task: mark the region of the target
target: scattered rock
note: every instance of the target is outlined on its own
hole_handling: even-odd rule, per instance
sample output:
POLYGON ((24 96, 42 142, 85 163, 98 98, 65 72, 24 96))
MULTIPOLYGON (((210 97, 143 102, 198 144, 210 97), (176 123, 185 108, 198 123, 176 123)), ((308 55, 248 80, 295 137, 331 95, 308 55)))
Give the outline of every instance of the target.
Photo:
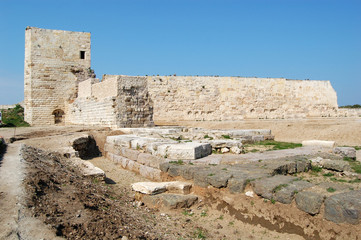
POLYGON ((249 197, 254 197, 254 192, 252 191, 248 191, 244 194, 249 197))
POLYGON ((232 148, 231 146, 230 151, 235 154, 240 154, 242 151, 239 147, 235 146, 233 147, 232 148))
POLYGON ((224 153, 226 153, 230 151, 230 149, 226 147, 222 148, 221 147, 221 152, 224 153))
POLYGON ((297 206, 299 209, 310 214, 314 215, 319 213, 321 206, 323 202, 324 197, 320 194, 315 192, 305 191, 304 192, 297 193, 295 198, 297 206))

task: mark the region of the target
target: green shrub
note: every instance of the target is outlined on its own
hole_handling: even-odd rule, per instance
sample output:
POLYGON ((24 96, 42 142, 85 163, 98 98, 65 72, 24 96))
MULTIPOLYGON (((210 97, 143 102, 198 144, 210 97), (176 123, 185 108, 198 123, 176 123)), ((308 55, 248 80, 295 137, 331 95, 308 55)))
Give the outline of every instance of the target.
POLYGON ((2 111, 2 117, 3 127, 26 127, 30 125, 28 123, 24 121, 24 108, 17 104, 16 107, 11 109, 5 110, 2 111))

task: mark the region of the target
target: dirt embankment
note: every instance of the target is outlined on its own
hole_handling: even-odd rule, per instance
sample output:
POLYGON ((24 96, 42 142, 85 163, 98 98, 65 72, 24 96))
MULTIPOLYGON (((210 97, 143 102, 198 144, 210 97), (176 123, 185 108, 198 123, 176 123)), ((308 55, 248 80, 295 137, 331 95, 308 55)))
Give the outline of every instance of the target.
POLYGON ((156 212, 136 203, 130 193, 125 188, 114 191, 112 185, 106 184, 96 179, 84 178, 79 171, 66 160, 59 155, 44 152, 34 148, 29 147, 23 152, 23 156, 27 164, 27 175, 24 182, 27 198, 26 202, 28 208, 32 210, 32 215, 53 228, 57 236, 64 237, 67 239, 120 239, 125 236, 129 239, 176 239, 183 238, 190 239, 194 234, 194 229, 198 226, 195 224, 184 231, 185 226, 177 226, 177 222, 170 222, 161 218, 156 212), (175 231, 174 226, 181 228, 175 231))

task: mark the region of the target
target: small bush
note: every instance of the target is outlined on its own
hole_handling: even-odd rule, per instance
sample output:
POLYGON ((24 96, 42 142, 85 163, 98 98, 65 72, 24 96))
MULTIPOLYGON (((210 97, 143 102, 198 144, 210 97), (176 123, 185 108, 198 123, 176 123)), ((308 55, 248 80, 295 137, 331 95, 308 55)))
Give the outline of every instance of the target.
POLYGON ((169 163, 178 165, 182 165, 185 163, 181 160, 177 160, 179 161, 170 161, 169 163))
POLYGON ((322 168, 321 167, 312 165, 311 167, 311 171, 316 173, 317 172, 321 172, 322 170, 322 168))
POLYGON ((223 135, 221 136, 225 139, 233 139, 228 135, 223 135))
POLYGON ((337 190, 331 187, 330 187, 326 189, 328 190, 327 191, 331 193, 335 192, 337 190))
POLYGON ((334 176, 334 174, 329 172, 329 173, 322 174, 324 175, 322 176, 329 177, 334 176))
POLYGON ((2 120, 3 124, 2 127, 24 127, 31 126, 26 122, 24 120, 24 108, 17 104, 16 107, 11 109, 5 110, 2 111, 2 120))

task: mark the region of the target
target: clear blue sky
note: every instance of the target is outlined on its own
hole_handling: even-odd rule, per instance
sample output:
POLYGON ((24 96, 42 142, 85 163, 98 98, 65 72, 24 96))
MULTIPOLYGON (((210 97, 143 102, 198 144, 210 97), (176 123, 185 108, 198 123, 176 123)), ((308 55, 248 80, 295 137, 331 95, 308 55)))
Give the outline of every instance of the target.
POLYGON ((117 1, 48 0, 0 0, 0 104, 13 104, 23 100, 24 35, 26 26, 54 29, 92 32, 92 67, 99 78, 103 74, 148 75, 167 75, 176 73, 178 75, 203 75, 277 77, 297 79, 330 80, 338 95, 338 105, 361 104, 361 0, 180 0, 121 0, 117 1))

